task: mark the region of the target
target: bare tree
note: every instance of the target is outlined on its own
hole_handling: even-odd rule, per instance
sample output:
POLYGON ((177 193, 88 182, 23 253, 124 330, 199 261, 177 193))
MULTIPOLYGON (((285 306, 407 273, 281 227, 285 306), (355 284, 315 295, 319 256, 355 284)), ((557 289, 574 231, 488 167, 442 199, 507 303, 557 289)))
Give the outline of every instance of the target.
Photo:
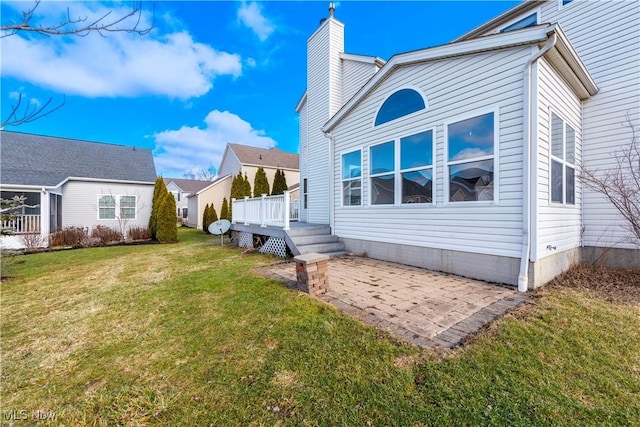
MULTIPOLYGON (((127 12, 121 15, 113 16, 111 10, 95 18, 83 17, 72 17, 71 11, 67 8, 66 19, 57 23, 46 23, 33 25, 34 17, 41 0, 35 0, 33 7, 21 12, 21 21, 2 23, 0 27, 0 38, 8 37, 20 33, 33 33, 45 36, 52 36, 75 35, 83 38, 91 33, 97 33, 106 38, 106 33, 115 32, 135 33, 141 35, 147 34, 154 28, 153 24, 147 26, 142 24, 142 2, 138 2, 127 12)), ((35 101, 24 102, 21 94, 19 94, 17 101, 11 108, 7 118, 0 123, 0 130, 8 126, 16 126, 34 121, 47 116, 64 106, 66 99, 54 104, 51 96, 43 105, 35 101)))
POLYGON ((213 181, 216 176, 217 169, 213 165, 209 165, 209 167, 205 169, 204 167, 199 167, 201 168, 182 174, 185 178, 194 180, 213 181))
POLYGON ((640 144, 638 140, 638 132, 637 125, 633 123, 628 113, 622 125, 630 129, 631 137, 630 142, 613 154, 614 162, 613 167, 603 171, 587 167, 583 164, 580 169, 580 177, 587 187, 605 196, 619 212, 625 220, 624 228, 629 232, 629 240, 634 244, 640 247, 640 144))

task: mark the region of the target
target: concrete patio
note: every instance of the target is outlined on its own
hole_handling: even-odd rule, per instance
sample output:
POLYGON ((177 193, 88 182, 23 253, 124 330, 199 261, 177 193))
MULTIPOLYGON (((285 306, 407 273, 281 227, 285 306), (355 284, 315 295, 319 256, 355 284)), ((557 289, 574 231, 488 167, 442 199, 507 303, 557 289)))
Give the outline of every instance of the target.
MULTIPOLYGON (((467 336, 526 300, 529 294, 518 293, 516 289, 437 272, 355 256, 330 259, 328 267, 329 291, 320 297, 342 311, 378 328, 385 330, 402 339, 419 346, 452 348, 462 343, 467 336)), ((259 269, 260 273, 281 281, 292 287, 296 287, 296 270, 294 261, 276 264, 259 269)))

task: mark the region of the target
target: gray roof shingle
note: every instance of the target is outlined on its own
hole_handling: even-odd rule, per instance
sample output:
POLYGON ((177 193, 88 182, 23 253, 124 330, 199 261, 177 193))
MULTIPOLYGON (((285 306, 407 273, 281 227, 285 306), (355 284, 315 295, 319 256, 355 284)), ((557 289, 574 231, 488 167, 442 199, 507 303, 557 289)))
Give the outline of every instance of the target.
POLYGON ((67 178, 72 177, 111 180, 154 182, 156 178, 156 172, 151 150, 142 148, 54 137, 7 131, 0 131, 0 183, 5 184, 55 186, 67 178))
POLYGON ((196 192, 210 185, 214 181, 196 180, 187 179, 171 178, 162 178, 167 186, 173 181, 183 192, 192 193, 196 192))

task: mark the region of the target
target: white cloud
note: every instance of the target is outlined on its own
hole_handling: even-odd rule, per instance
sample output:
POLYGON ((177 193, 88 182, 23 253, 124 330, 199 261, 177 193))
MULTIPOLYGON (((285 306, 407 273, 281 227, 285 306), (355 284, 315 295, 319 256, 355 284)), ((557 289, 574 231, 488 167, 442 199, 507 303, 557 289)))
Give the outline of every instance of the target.
POLYGON ((154 155, 157 173, 167 177, 182 177, 184 173, 202 168, 207 169, 211 164, 218 168, 227 143, 234 143, 265 148, 272 148, 277 144, 273 139, 265 135, 265 131, 253 129, 252 125, 237 115, 227 111, 212 110, 204 119, 205 127, 194 127, 184 126, 177 130, 167 130, 154 134, 156 145, 154 155))
POLYGON ((263 16, 262 11, 258 3, 253 2, 251 3, 245 3, 243 2, 238 10, 237 16, 239 21, 252 30, 258 37, 261 41, 265 41, 275 29, 274 25, 269 20, 263 16))
MULTIPOLYGON (((105 38, 94 32, 86 37, 66 36, 26 38, 19 34, 2 38, 2 75, 13 77, 60 92, 91 97, 133 97, 143 95, 160 95, 184 100, 206 94, 212 87, 216 77, 224 75, 239 77, 243 71, 241 55, 218 51, 210 46, 196 41, 185 31, 160 34, 157 28, 145 36, 121 32, 111 33, 105 38)), ((122 16, 131 10, 106 8, 98 3, 74 3, 70 6, 73 16, 101 16, 110 10, 113 16, 122 16)), ((56 22, 60 6, 57 2, 42 2, 37 11, 48 16, 49 20, 56 22)), ((145 29, 147 17, 139 26, 145 29)))

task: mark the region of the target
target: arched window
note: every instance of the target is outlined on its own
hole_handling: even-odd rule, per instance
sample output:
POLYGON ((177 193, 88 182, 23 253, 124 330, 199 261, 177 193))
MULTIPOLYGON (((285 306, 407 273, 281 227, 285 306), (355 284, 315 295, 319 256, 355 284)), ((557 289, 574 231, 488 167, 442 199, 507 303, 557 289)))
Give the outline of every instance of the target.
POLYGON ((375 122, 376 126, 396 119, 426 108, 424 99, 415 89, 401 89, 390 96, 385 100, 377 114, 375 122))

